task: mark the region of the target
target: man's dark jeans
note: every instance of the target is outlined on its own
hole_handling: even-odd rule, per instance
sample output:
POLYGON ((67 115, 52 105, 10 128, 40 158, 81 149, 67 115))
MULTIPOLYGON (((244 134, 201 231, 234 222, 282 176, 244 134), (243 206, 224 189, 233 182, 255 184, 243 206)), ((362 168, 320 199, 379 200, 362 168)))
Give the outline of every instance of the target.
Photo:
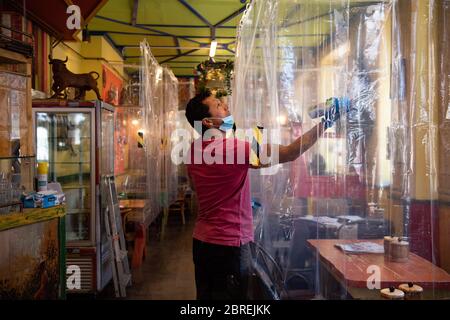
POLYGON ((193 242, 193 257, 195 268, 195 277, 197 292, 197 300, 226 300, 233 299, 242 300, 247 299, 248 283, 250 272, 251 258, 250 245, 246 244, 239 247, 226 246, 207 243, 194 239, 193 242))

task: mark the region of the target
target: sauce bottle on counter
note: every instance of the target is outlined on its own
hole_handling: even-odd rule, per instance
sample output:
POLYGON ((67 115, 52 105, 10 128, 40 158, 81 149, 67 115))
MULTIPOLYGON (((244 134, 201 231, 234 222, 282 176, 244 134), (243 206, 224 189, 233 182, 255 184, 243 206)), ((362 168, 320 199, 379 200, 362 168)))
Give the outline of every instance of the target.
POLYGON ((48 179, 48 162, 38 162, 37 173, 37 191, 47 191, 48 179))

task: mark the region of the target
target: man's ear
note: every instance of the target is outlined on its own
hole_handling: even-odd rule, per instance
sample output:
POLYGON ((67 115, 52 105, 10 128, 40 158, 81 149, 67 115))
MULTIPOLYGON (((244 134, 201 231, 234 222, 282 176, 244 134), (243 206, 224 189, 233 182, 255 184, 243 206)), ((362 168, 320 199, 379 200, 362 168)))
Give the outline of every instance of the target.
POLYGON ((208 128, 212 128, 214 124, 213 121, 207 118, 204 118, 202 121, 202 125, 208 128))

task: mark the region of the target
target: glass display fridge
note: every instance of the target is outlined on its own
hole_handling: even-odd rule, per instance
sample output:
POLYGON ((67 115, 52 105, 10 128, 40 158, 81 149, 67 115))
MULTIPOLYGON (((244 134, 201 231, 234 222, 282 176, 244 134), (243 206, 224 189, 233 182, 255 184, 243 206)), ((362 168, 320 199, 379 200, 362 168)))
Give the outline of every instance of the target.
POLYGON ((76 102, 66 106, 54 105, 49 101, 33 101, 33 121, 35 134, 36 162, 48 162, 48 182, 59 182, 66 197, 67 215, 66 220, 67 270, 79 270, 81 275, 80 285, 73 288, 67 288, 67 293, 96 293, 102 290, 112 278, 110 248, 106 235, 101 206, 100 182, 103 175, 114 175, 114 107, 100 101, 88 102, 76 102))

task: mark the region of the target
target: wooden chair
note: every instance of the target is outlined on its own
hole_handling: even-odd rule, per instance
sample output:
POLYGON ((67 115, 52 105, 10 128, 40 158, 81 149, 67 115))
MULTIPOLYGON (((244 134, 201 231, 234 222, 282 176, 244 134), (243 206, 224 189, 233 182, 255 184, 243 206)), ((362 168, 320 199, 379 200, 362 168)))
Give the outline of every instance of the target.
POLYGON ((182 224, 185 225, 185 211, 186 207, 185 196, 185 189, 183 186, 179 188, 177 198, 175 202, 169 206, 169 214, 172 213, 180 213, 182 221, 182 224))
POLYGON ((185 192, 185 203, 187 203, 188 210, 190 215, 191 215, 194 213, 195 207, 195 197, 194 192, 192 189, 188 188, 185 192))

